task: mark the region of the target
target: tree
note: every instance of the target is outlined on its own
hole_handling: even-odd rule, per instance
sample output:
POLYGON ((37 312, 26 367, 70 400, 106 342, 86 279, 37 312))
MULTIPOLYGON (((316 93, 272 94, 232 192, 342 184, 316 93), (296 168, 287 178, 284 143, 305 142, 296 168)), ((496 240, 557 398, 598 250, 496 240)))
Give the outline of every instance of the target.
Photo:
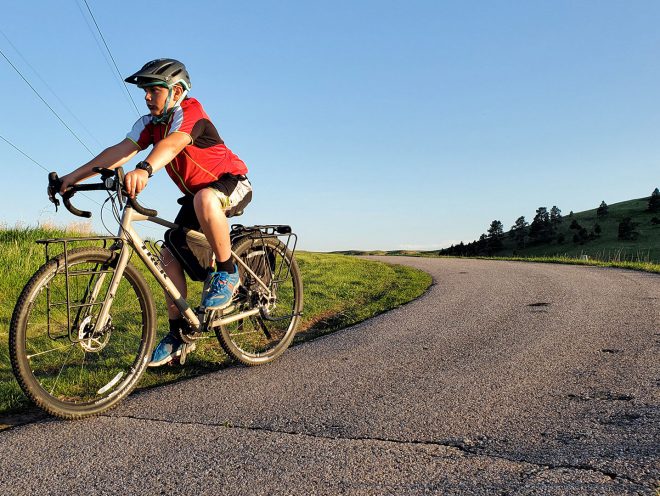
POLYGON ((618 239, 623 240, 636 240, 640 233, 635 230, 639 223, 634 223, 630 217, 626 217, 619 223, 618 230, 618 239))
POLYGON ((573 242, 576 243, 582 244, 589 239, 589 234, 586 228, 585 228, 578 223, 574 218, 570 225, 570 229, 576 231, 573 237, 573 242))
POLYGON ((554 232, 552 225, 550 221, 550 216, 546 207, 540 207, 536 210, 536 214, 530 226, 529 235, 530 239, 540 243, 542 243, 550 241, 554 232))
POLYGON ((518 248, 524 248, 525 244, 525 240, 527 236, 528 229, 527 229, 529 225, 526 221, 524 216, 522 216, 517 219, 512 227, 510 232, 513 238, 516 242, 518 248))
POLYGON ((602 201, 596 212, 598 217, 601 218, 607 216, 608 212, 608 208, 607 204, 603 201, 602 201))
POLYGON ((660 190, 657 188, 655 188, 649 200, 648 207, 648 211, 655 213, 656 212, 660 212, 660 190))
POLYGON ((561 215, 561 211, 557 206, 553 206, 551 209, 550 214, 550 220, 552 224, 556 227, 559 223, 561 223, 563 219, 561 215))
POLYGON ((504 237, 503 225, 501 221, 497 220, 493 220, 488 230, 488 243, 489 251, 495 251, 501 249, 503 245, 502 241, 504 237))
POLYGON ((600 236, 602 231, 602 230, 601 226, 597 223, 595 223, 594 226, 594 232, 596 236, 600 236))

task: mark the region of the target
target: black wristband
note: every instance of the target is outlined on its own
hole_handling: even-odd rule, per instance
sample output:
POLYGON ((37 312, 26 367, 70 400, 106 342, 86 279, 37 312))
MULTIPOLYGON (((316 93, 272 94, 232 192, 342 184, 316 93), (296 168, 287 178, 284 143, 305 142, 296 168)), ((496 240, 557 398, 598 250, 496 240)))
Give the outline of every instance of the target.
POLYGON ((148 172, 148 176, 150 179, 153 175, 153 170, 151 165, 146 161, 141 161, 136 165, 135 169, 138 170, 138 169, 147 171, 148 172))

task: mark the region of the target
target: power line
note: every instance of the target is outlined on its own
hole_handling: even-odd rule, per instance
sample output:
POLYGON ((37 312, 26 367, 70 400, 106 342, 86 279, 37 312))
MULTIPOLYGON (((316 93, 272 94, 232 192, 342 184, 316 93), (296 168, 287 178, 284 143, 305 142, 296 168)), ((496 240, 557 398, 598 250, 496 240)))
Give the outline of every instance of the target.
POLYGON ((88 152, 93 156, 95 155, 70 127, 68 126, 60 116, 48 103, 39 93, 5 54, 0 48, 0 54, 19 75, 24 81, 57 118, 75 138, 79 141, 88 152))
MULTIPOLYGON (((0 134, 0 139, 1 139, 21 154, 46 172, 50 172, 48 169, 31 157, 8 139, 1 135, 0 134)), ((86 198, 100 206, 102 205, 84 193, 80 193, 86 198)))
POLYGON ((21 59, 32 71, 43 84, 53 95, 60 104, 100 147, 104 147, 101 143, 85 125, 64 102, 47 82, 22 54, 20 50, 16 47, 4 32, 0 28, 0 33, 21 59))
POLYGON ((125 81, 124 80, 114 58, 95 18, 88 4, 87 0, 83 0, 84 3, 90 15, 108 53, 114 65, 116 72, 123 84, 124 88, 130 99, 135 109, 138 116, 141 115, 139 110, 129 91, 125 81))
POLYGON ((13 148, 24 156, 42 169, 47 172, 50 172, 45 167, 35 160, 28 155, 19 148, 6 138, 0 134, 0 138, 13 148))

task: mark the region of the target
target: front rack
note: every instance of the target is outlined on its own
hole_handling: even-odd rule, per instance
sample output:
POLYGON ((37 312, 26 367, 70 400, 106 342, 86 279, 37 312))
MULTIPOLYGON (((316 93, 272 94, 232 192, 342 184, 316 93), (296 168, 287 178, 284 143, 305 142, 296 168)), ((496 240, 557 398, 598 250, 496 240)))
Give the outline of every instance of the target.
POLYGON ((93 270, 75 271, 71 273, 69 269, 69 252, 72 244, 95 243, 106 249, 115 250, 119 248, 122 242, 118 236, 91 236, 87 237, 53 238, 36 240, 36 243, 44 245, 45 258, 47 263, 54 258, 63 257, 64 263, 64 279, 66 301, 52 301, 50 283, 47 287, 47 328, 48 336, 52 339, 58 338, 51 333, 51 310, 56 307, 66 306, 68 337, 71 342, 78 342, 82 340, 81 336, 73 330, 80 325, 81 316, 87 313, 85 309, 105 304, 105 297, 97 301, 87 302, 87 298, 93 291, 93 282, 95 277, 100 277, 113 271, 98 266, 93 270), (80 302, 71 302, 70 283, 72 277, 88 277, 87 289, 80 302), (61 247, 53 254, 54 246, 61 247), (75 312, 74 325, 72 326, 72 316, 75 312))

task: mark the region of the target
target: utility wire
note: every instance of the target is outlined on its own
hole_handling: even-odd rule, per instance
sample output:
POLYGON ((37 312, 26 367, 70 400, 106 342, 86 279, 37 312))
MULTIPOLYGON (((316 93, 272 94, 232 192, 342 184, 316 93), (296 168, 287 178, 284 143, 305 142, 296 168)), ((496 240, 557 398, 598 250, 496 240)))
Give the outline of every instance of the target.
POLYGON ((24 81, 57 118, 82 145, 93 156, 95 155, 80 138, 64 121, 60 116, 48 103, 39 93, 5 54, 0 48, 0 54, 19 75, 24 81))
POLYGON ((0 33, 21 59, 34 73, 37 77, 53 95, 61 105, 101 148, 103 146, 100 142, 84 124, 62 100, 53 89, 23 55, 20 50, 16 47, 4 32, 0 28, 0 33))
MULTIPOLYGON (((21 154, 46 172, 50 172, 48 169, 27 154, 5 137, 0 134, 0 139, 1 139, 21 154)), ((100 206, 102 205, 84 193, 80 192, 83 196, 100 206)))
POLYGON ((47 172, 50 172, 45 167, 35 160, 28 155, 10 141, 6 138, 0 134, 0 138, 13 148, 24 156, 42 169, 47 172))
POLYGON ((141 115, 139 110, 134 100, 133 99, 125 81, 124 80, 113 56, 106 41, 94 16, 88 4, 87 0, 83 0, 84 3, 90 15, 108 53, 113 63, 118 76, 122 83, 137 113, 138 117, 141 115))

